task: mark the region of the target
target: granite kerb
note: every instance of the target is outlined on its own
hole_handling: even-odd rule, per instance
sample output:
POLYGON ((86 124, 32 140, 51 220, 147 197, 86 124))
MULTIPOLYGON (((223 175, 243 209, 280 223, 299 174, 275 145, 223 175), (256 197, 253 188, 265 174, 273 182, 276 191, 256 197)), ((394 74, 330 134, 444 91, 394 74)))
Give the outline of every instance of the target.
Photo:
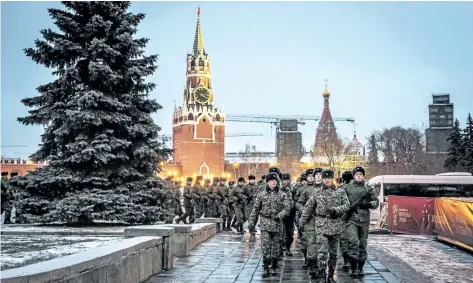
POLYGON ((131 283, 144 282, 152 276, 158 273, 162 270, 162 263, 161 263, 163 240, 161 237, 149 237, 146 236, 127 239, 96 248, 87 250, 79 253, 49 260, 17 268, 1 271, 1 282, 8 283, 20 283, 35 282, 39 283, 48 282, 87 282, 92 278, 98 278, 97 282, 112 283, 131 283), (134 270, 129 275, 125 270, 134 270))

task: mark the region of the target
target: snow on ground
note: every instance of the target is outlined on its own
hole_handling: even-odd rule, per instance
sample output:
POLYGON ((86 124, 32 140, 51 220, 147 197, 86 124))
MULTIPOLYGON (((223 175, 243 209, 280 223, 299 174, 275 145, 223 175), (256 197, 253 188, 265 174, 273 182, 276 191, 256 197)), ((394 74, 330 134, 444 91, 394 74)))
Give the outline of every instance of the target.
POLYGON ((2 235, 1 240, 1 254, 0 256, 1 266, 0 270, 4 270, 19 267, 50 259, 77 253, 88 249, 103 246, 110 243, 118 241, 123 239, 123 237, 99 236, 71 236, 49 235, 30 235, 26 236, 16 235, 2 235))
POLYGON ((3 231, 23 231, 27 232, 30 231, 53 232, 55 231, 60 232, 98 232, 96 233, 105 232, 123 232, 126 226, 105 227, 77 227, 55 226, 50 226, 30 225, 8 224, 2 226, 1 229, 3 231))
POLYGON ((431 237, 419 235, 370 235, 369 240, 369 248, 373 248, 384 251, 396 257, 409 265, 416 271, 429 278, 430 282, 435 283, 455 283, 464 282, 473 283, 473 255, 445 244, 436 241, 431 237))

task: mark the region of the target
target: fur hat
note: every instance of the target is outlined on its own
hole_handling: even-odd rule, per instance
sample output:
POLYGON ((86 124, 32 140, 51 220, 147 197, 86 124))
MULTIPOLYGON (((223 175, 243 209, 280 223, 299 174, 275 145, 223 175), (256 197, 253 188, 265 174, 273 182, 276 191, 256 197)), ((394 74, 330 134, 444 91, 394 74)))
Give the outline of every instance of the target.
POLYGON ((207 184, 211 183, 211 180, 210 179, 206 179, 203 181, 207 184))
POLYGON ((288 173, 284 173, 283 175, 282 173, 282 178, 280 179, 285 180, 291 180, 291 175, 288 173))
POLYGON ((225 182, 226 181, 226 177, 221 177, 220 180, 220 182, 225 182))
POLYGON ((248 178, 248 180, 255 180, 256 179, 254 175, 249 175, 248 178))
POLYGON ((276 167, 270 167, 268 171, 268 173, 275 173, 279 175, 281 174, 280 169, 276 167))
POLYGON ((303 181, 307 181, 307 177, 305 173, 304 173, 302 174, 301 174, 300 179, 301 183, 303 181))
POLYGON ((355 167, 352 171, 352 175, 355 175, 355 173, 360 172, 364 175, 365 175, 365 171, 363 167, 359 166, 355 167))
POLYGON ((323 168, 318 167, 314 169, 313 173, 314 175, 318 173, 322 173, 324 171, 323 168))
POLYGON ((267 174, 265 179, 267 183, 268 182, 272 180, 278 180, 278 174, 276 173, 271 173, 267 174))
POLYGON ((234 181, 230 181, 229 184, 229 186, 232 186, 236 183, 234 181))
POLYGON ((309 175, 314 175, 315 173, 314 174, 314 169, 308 169, 308 171, 307 169, 305 173, 306 177, 309 175))
POLYGON ((266 176, 267 175, 262 175, 261 180, 265 180, 266 176))
POLYGON ((353 176, 352 172, 348 171, 346 171, 342 173, 342 178, 345 183, 349 183, 352 179, 353 181, 353 176))
POLYGON ((239 177, 238 180, 238 182, 245 182, 245 179, 243 177, 239 177))
POLYGON ((214 177, 213 180, 213 182, 217 182, 216 183, 220 181, 220 178, 218 177, 214 177))
POLYGON ((193 178, 191 177, 187 177, 186 180, 186 182, 192 182, 193 180, 193 178))
POLYGON ((334 171, 330 169, 326 169, 328 170, 324 170, 322 173, 322 178, 334 178, 334 171))
POLYGON ((200 175, 196 177, 196 181, 198 182, 203 180, 203 176, 200 175))

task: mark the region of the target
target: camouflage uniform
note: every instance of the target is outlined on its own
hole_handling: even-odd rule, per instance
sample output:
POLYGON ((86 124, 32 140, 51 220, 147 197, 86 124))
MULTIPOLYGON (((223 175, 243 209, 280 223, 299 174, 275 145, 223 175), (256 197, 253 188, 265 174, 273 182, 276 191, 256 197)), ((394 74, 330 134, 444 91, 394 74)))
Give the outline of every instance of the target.
POLYGON ((233 194, 234 185, 234 181, 230 181, 229 183, 228 192, 228 197, 227 216, 227 225, 229 225, 228 228, 229 231, 232 231, 231 227, 236 228, 235 224, 236 222, 235 211, 233 206, 234 200, 234 198, 232 198, 233 194))
POLYGON ((212 217, 210 216, 209 207, 209 194, 210 182, 212 182, 208 179, 205 179, 202 193, 203 201, 203 209, 204 217, 209 218, 207 217, 212 217))
POLYGON ((187 217, 189 217, 189 222, 192 223, 194 222, 194 208, 192 200, 192 194, 191 196, 192 191, 191 182, 192 182, 192 178, 188 178, 187 180, 188 180, 183 190, 184 201, 185 213, 177 220, 180 221, 182 220, 184 223, 188 223, 186 221, 187 217))
POLYGON ((190 223, 194 223, 195 222, 195 218, 201 218, 203 214, 203 201, 204 199, 202 195, 203 195, 203 189, 200 183, 203 179, 202 176, 197 176, 196 181, 192 189, 191 195, 192 197, 194 208, 195 213, 195 217, 190 223))
POLYGON ((246 196, 247 196, 247 200, 245 210, 245 218, 248 220, 253 208, 254 200, 253 198, 256 197, 258 186, 257 184, 253 183, 254 184, 249 183, 245 185, 243 189, 246 196))
MULTIPOLYGON (((296 213, 295 201, 294 196, 291 183, 281 186, 281 190, 286 193, 287 197, 290 199, 290 210, 289 215, 285 218, 283 222, 284 230, 285 234, 283 236, 283 248, 285 249, 288 256, 292 256, 292 253, 290 252, 290 248, 294 240, 294 229, 296 213)), ((289 178, 290 180, 290 175, 289 178)))
POLYGON ((268 271, 271 263, 274 270, 277 266, 277 260, 279 256, 280 235, 282 220, 289 214, 290 206, 290 198, 277 187, 273 189, 267 188, 263 191, 259 192, 256 197, 253 208, 251 215, 250 213, 249 226, 250 230, 254 230, 258 215, 260 216, 261 240, 263 263, 263 268, 268 271))
MULTIPOLYGON (((317 264, 315 274, 312 272, 313 278, 317 279, 324 283, 326 282, 326 276, 327 260, 328 258, 329 278, 333 279, 333 275, 336 267, 340 235, 343 230, 343 222, 341 217, 349 208, 349 202, 346 194, 344 190, 337 190, 334 185, 330 186, 323 185, 309 200, 306 204, 300 220, 301 225, 306 224, 315 214, 315 226, 317 230, 316 238, 317 248, 317 264)), ((332 177, 333 179, 333 170, 332 172, 332 177)))
POLYGON ((237 185, 232 189, 231 194, 231 198, 233 202, 233 206, 235 214, 236 221, 235 225, 238 232, 242 233, 244 232, 243 227, 243 223, 246 221, 244 213, 245 213, 245 205, 247 198, 247 197, 244 193, 244 188, 243 190, 244 185, 237 185))
MULTIPOLYGON (((340 253, 342 254, 344 263, 343 268, 344 270, 348 270, 349 268, 348 247, 346 236, 345 229, 348 223, 345 218, 344 225, 344 231, 341 235, 340 244, 340 253)), ((352 172, 350 171, 344 171, 342 175, 342 184, 340 185, 340 189, 344 189, 345 191, 345 186, 351 182, 353 178, 352 172)))
MULTIPOLYGON (((361 203, 356 208, 352 207, 353 213, 349 213, 349 217, 346 219, 345 234, 344 236, 347 242, 347 254, 349 258, 353 276, 364 275, 363 271, 363 267, 367 259, 367 244, 370 220, 370 209, 375 209, 379 207, 379 201, 374 190, 371 194, 365 197, 361 203)), ((346 193, 350 202, 353 203, 357 201, 367 190, 364 181, 360 183, 353 181, 343 188, 346 193)))
POLYGON ((216 199, 220 214, 220 218, 221 217, 223 221, 222 226, 224 231, 228 231, 229 225, 229 223, 227 223, 228 216, 227 211, 228 201, 227 196, 228 198, 228 189, 226 185, 225 184, 225 179, 221 179, 219 184, 215 187, 214 186, 213 193, 214 199, 216 199))
MULTIPOLYGON (((302 211, 299 211, 298 207, 297 206, 297 202, 301 195, 305 186, 307 185, 307 182, 305 174, 301 174, 300 181, 300 183, 296 184, 293 189, 294 191, 294 198, 295 202, 294 202, 296 209, 296 217, 295 219, 296 227, 299 227, 299 219, 301 215, 302 211)), ((300 242, 304 233, 302 231, 298 229, 298 238, 300 242)))
POLYGON ((207 192, 208 200, 208 208, 209 216, 207 217, 211 217, 213 218, 218 217, 217 214, 217 204, 218 198, 215 196, 213 194, 214 189, 217 187, 219 180, 218 178, 214 178, 213 182, 209 187, 207 192))
MULTIPOLYGON (((302 268, 312 268, 311 271, 314 271, 315 267, 316 255, 313 251, 313 248, 308 255, 308 249, 309 245, 314 245, 316 241, 316 235, 315 218, 313 217, 309 217, 303 226, 299 226, 303 229, 302 237, 300 241, 301 249, 302 252, 306 261, 306 265, 302 268)), ((305 206, 309 199, 313 196, 315 192, 321 188, 321 184, 309 183, 305 186, 298 200, 296 205, 300 216, 302 215, 305 206)), ((300 217, 299 219, 299 225, 302 225, 300 217)))

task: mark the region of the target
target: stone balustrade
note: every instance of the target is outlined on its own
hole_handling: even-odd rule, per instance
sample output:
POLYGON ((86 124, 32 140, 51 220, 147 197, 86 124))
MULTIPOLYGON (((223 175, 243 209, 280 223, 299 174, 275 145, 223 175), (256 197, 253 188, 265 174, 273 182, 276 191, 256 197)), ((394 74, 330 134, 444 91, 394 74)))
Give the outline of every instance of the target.
POLYGON ((175 247, 174 245, 175 256, 182 257, 187 257, 192 249, 199 244, 205 241, 217 233, 217 225, 214 223, 202 223, 198 224, 161 224, 164 226, 173 227, 175 231, 175 247))
POLYGON ((96 283, 137 283, 146 282, 151 276, 159 273, 162 269, 162 261, 163 239, 160 237, 135 237, 100 247, 88 250, 75 254, 45 261, 17 268, 1 271, 1 283, 44 283, 48 282, 63 283, 77 283, 81 282, 96 283))
POLYGON ((199 224, 202 223, 215 223, 216 225, 216 232, 218 233, 222 232, 223 226, 223 220, 220 218, 196 218, 194 222, 199 224))

